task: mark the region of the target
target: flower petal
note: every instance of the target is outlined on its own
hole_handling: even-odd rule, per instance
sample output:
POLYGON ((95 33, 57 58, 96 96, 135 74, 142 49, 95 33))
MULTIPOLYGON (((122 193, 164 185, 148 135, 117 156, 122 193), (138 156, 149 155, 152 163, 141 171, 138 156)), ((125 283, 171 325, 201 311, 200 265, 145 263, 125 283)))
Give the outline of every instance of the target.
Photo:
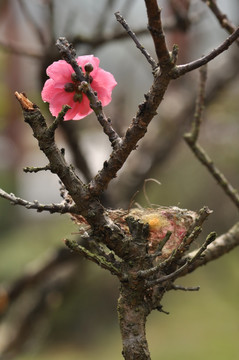
POLYGON ((42 98, 44 102, 50 102, 52 99, 57 93, 63 91, 55 87, 55 83, 52 79, 48 79, 45 83, 43 89, 41 93, 42 98))
POLYGON ((92 55, 86 55, 84 56, 80 56, 76 59, 79 66, 81 66, 83 71, 84 71, 84 67, 87 63, 91 63, 93 67, 93 71, 91 73, 92 78, 96 72, 99 66, 100 61, 99 58, 95 57, 92 55))
POLYGON ((60 92, 59 92, 51 99, 50 104, 50 112, 51 112, 53 116, 57 116, 62 109, 63 104, 64 105, 68 105, 72 107, 73 107, 74 103, 73 99, 73 95, 71 93, 67 93, 67 92, 62 91, 60 92))
MULTIPOLYGON (((72 67, 64 60, 59 60, 50 65, 47 69, 47 73, 50 78, 46 82, 42 91, 42 100, 50 103, 50 111, 53 116, 57 116, 62 109, 62 105, 68 105, 72 107, 66 114, 64 120, 80 120, 89 114, 93 111, 90 106, 89 100, 85 94, 83 94, 82 102, 74 102, 74 93, 70 93, 64 90, 65 83, 72 82, 71 75, 73 71, 72 67)), ((112 74, 100 68, 99 67, 100 60, 92 55, 87 55, 76 58, 77 62, 84 72, 84 67, 87 63, 91 63, 93 66, 93 70, 91 73, 93 80, 91 84, 93 90, 97 91, 99 100, 101 100, 103 106, 107 105, 111 100, 111 94, 113 89, 117 83, 112 74)))
POLYGON ((91 84, 92 88, 97 92, 99 100, 101 101, 103 106, 105 106, 109 104, 111 100, 111 96, 113 88, 117 85, 117 83, 113 75, 110 73, 100 68, 99 68, 96 75, 93 79, 92 83, 91 84))
POLYGON ((49 65, 46 71, 48 76, 52 79, 57 83, 63 83, 70 82, 71 80, 71 75, 73 72, 73 70, 70 64, 69 64, 64 60, 54 61, 50 66, 49 65))

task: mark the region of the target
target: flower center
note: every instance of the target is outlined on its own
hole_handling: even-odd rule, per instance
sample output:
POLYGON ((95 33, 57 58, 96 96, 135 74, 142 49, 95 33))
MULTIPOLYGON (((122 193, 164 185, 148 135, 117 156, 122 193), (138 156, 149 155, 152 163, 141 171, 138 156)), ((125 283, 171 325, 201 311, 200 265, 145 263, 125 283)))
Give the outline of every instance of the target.
MULTIPOLYGON (((74 93, 74 94, 73 98, 74 102, 79 102, 80 104, 83 98, 83 86, 81 86, 81 81, 77 80, 77 78, 76 73, 72 73, 71 76, 71 78, 72 82, 69 82, 64 85, 64 90, 67 92, 74 93)), ((85 69, 84 76, 86 82, 91 83, 92 83, 93 79, 91 75, 90 74, 93 70, 93 66, 91 63, 87 63, 84 68, 85 69)))

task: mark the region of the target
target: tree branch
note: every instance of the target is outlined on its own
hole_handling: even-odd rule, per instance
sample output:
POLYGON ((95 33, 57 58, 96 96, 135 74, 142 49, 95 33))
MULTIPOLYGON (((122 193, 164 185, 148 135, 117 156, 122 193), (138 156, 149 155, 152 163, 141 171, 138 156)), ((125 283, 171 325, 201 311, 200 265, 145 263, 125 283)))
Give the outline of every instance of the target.
MULTIPOLYGON (((217 19, 222 28, 223 28, 230 34, 231 34, 236 30, 236 26, 231 22, 229 20, 226 14, 222 13, 222 12, 218 6, 216 1, 214 0, 202 0, 202 2, 206 3, 206 4, 210 9, 217 19)), ((239 44, 239 40, 237 38, 236 42, 238 46, 239 44)))
POLYGON ((154 44, 155 49, 157 56, 159 65, 161 69, 173 68, 172 67, 171 58, 169 52, 167 48, 163 29, 161 19, 161 10, 158 6, 157 0, 145 0, 146 10, 147 8, 148 24, 148 28, 151 34, 154 44))
POLYGON ((124 28, 128 34, 132 39, 135 42, 136 46, 142 53, 144 55, 148 62, 151 66, 153 70, 154 71, 158 66, 154 59, 153 59, 144 47, 140 42, 136 36, 136 35, 130 28, 126 21, 118 11, 117 13, 116 11, 115 16, 117 20, 124 28))
POLYGON ((194 116, 191 128, 191 132, 184 135, 184 139, 199 161, 208 169, 210 174, 212 175, 219 185, 232 201, 236 206, 239 210, 239 194, 237 190, 233 187, 224 175, 214 164, 212 160, 201 146, 197 142, 198 137, 202 120, 205 98, 206 71, 206 68, 201 68, 200 75, 200 79, 199 90, 196 103, 196 107, 194 116))
POLYGON ((206 64, 228 49, 238 38, 239 36, 239 26, 221 45, 211 51, 208 55, 201 57, 201 58, 186 64, 177 66, 171 71, 171 75, 173 79, 175 79, 185 74, 202 66, 206 64))
POLYGON ((73 213, 77 212, 77 209, 75 205, 69 204, 65 202, 58 204, 53 203, 51 204, 41 204, 36 200, 32 202, 30 202, 19 197, 17 197, 12 193, 9 194, 2 189, 0 189, 0 197, 1 197, 9 201, 10 201, 11 204, 15 205, 19 205, 24 207, 28 209, 33 209, 37 210, 37 212, 49 211, 51 214, 56 213, 64 214, 65 213, 73 213))
MULTIPOLYGON (((235 248, 235 247, 239 246, 239 221, 226 233, 216 238, 212 244, 210 244, 204 252, 203 257, 201 257, 195 262, 188 267, 184 272, 179 275, 183 276, 195 270, 199 267, 206 264, 211 261, 215 260, 220 257, 224 255, 235 248)), ((194 257, 197 252, 197 250, 191 252, 181 259, 179 261, 179 265, 183 263, 187 260, 189 260, 194 257)))

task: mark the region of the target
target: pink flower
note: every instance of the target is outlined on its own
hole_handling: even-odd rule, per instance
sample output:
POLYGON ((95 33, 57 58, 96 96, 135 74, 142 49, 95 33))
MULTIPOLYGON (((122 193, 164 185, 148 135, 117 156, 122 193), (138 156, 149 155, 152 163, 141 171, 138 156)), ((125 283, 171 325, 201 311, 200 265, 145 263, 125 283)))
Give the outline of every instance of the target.
MULTIPOLYGON (((48 102, 50 104, 49 108, 52 115, 56 117, 61 110, 63 105, 68 105, 72 108, 65 115, 64 120, 80 120, 92 112, 88 98, 83 92, 80 86, 80 82, 75 80, 74 74, 75 74, 70 64, 69 64, 64 60, 60 60, 52 63, 46 70, 47 74, 50 78, 45 83, 41 94, 44 102, 48 102)), ((98 98, 101 102, 103 107, 110 103, 112 91, 117 83, 112 74, 104 70, 99 67, 100 60, 92 55, 87 55, 85 56, 79 56, 76 60, 84 73, 93 90, 97 92, 98 98)))

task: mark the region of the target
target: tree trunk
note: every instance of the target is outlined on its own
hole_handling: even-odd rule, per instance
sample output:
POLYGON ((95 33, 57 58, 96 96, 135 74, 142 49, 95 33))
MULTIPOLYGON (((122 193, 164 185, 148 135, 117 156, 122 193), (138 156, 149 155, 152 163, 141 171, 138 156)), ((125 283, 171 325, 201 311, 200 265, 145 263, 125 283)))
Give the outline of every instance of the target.
POLYGON ((133 292, 131 288, 129 288, 129 284, 121 284, 120 295, 118 302, 118 314, 120 326, 123 345, 123 349, 122 353, 125 359, 126 360, 151 360, 148 345, 146 338, 145 327, 146 319, 149 313, 149 310, 146 303, 143 298, 138 297, 137 291, 133 292))

